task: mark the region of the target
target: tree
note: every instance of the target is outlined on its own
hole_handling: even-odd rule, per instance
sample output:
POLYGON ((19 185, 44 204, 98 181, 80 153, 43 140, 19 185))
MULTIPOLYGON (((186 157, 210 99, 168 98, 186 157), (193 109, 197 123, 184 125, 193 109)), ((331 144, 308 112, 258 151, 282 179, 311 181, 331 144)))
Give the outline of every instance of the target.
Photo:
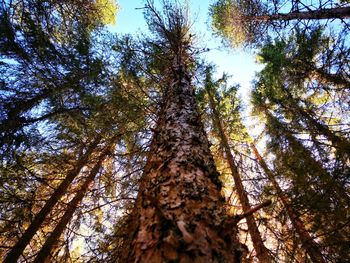
POLYGON ((4 262, 16 262, 21 255, 25 248, 29 243, 32 238, 36 233, 45 219, 47 215, 51 212, 53 208, 59 200, 66 192, 66 191, 74 179, 79 175, 80 171, 86 164, 91 154, 95 149, 98 143, 100 138, 98 138, 87 148, 85 153, 80 156, 80 158, 73 169, 69 171, 66 177, 47 201, 44 206, 40 211, 35 217, 29 226, 18 241, 13 247, 4 260, 4 262))
POLYGON ((337 89, 339 83, 334 84, 327 75, 331 75, 326 71, 333 71, 333 68, 338 68, 336 65, 345 65, 339 67, 339 70, 334 76, 339 76, 339 79, 344 79, 342 69, 346 65, 346 61, 338 61, 344 57, 340 54, 332 59, 328 57, 328 61, 332 60, 334 67, 325 61, 321 61, 321 63, 327 63, 328 70, 321 66, 319 71, 315 65, 322 57, 320 49, 322 50, 322 43, 329 43, 327 36, 323 38, 320 29, 310 32, 310 35, 297 33, 286 42, 282 40, 267 44, 261 51, 259 55, 261 61, 267 64, 259 75, 259 79, 256 84, 258 92, 268 100, 269 107, 273 108, 296 125, 302 125, 295 129, 301 132, 306 131, 311 134, 313 142, 317 143, 316 136, 322 135, 330 142, 340 156, 345 160, 349 157, 350 147, 350 143, 345 133, 340 130, 334 130, 325 124, 331 122, 333 117, 334 122, 340 122, 343 112, 348 112, 348 107, 340 102, 338 106, 332 107, 328 104, 323 105, 319 102, 321 97, 327 100, 331 101, 339 96, 343 97, 347 90, 343 88, 337 89), (323 78, 318 74, 313 74, 315 70, 324 76, 323 78), (305 60, 316 62, 303 63, 305 60), (329 82, 325 82, 325 77, 329 82))
POLYGON ((1 78, 0 86, 1 98, 4 102, 0 106, 1 119, 0 130, 1 153, 10 153, 14 148, 26 145, 26 141, 30 139, 26 132, 28 126, 33 129, 38 122, 42 122, 65 112, 73 112, 85 107, 84 103, 76 97, 77 93, 81 95, 89 89, 104 81, 101 56, 95 56, 97 50, 92 51, 94 37, 101 28, 104 22, 112 22, 107 16, 115 14, 117 6, 110 1, 45 1, 29 0, 27 1, 2 1, 0 8, 0 40, 1 46, 0 50, 1 60, 0 66, 1 78), (70 93, 71 99, 62 99, 62 95, 70 93))
MULTIPOLYGON (((211 116, 213 124, 218 135, 217 135, 224 152, 223 156, 225 156, 229 165, 230 169, 235 185, 236 190, 244 213, 252 209, 249 199, 243 184, 239 170, 235 162, 230 146, 228 137, 225 131, 223 121, 223 117, 219 111, 216 91, 221 81, 214 82, 212 79, 212 70, 210 67, 206 67, 205 89, 208 97, 209 105, 211 112, 211 116)), ((259 231, 258 226, 252 214, 246 217, 248 228, 253 244, 254 248, 256 252, 256 256, 259 260, 259 262, 272 262, 272 258, 268 250, 265 246, 259 231)))
MULTIPOLYGON (((293 222, 293 213, 297 213, 297 218, 302 218, 300 213, 303 212, 305 219, 301 219, 301 222, 307 220, 309 227, 309 231, 315 236, 322 236, 323 242, 319 240, 320 245, 316 245, 316 243, 307 237, 307 231, 301 236, 301 240, 305 249, 312 259, 317 262, 322 258, 319 247, 331 247, 331 253, 323 258, 346 258, 347 251, 342 249, 336 252, 332 244, 327 242, 327 234, 333 240, 338 240, 338 246, 345 246, 347 238, 343 237, 344 225, 344 215, 348 209, 347 203, 349 198, 347 191, 340 178, 335 177, 326 170, 319 161, 317 161, 310 151, 301 143, 299 139, 295 138, 288 126, 272 114, 267 110, 265 110, 267 133, 270 137, 269 144, 269 148, 276 156, 274 162, 276 173, 281 174, 289 183, 288 194, 290 199, 289 206, 293 205, 296 208, 289 208, 288 214, 292 213, 289 217, 296 228, 298 224, 299 231, 303 230, 300 222, 293 222), (326 223, 330 220, 338 222, 336 227, 331 227, 326 223), (327 214, 326 211, 333 211, 327 214)), ((263 109, 266 105, 260 105, 259 110, 263 109)), ((321 252, 325 253, 329 249, 325 249, 321 252)))
POLYGON ((78 205, 84 197, 87 191, 89 186, 94 180, 96 176, 101 168, 101 164, 109 153, 110 155, 113 150, 113 143, 109 142, 105 148, 102 152, 98 157, 96 162, 89 172, 89 173, 85 180, 80 187, 80 188, 74 197, 69 203, 67 208, 64 214, 60 220, 57 224, 55 228, 45 242, 41 249, 33 261, 37 263, 46 261, 58 239, 61 235, 69 222, 72 218, 75 211, 78 205))
MULTIPOLYGON (((298 25, 308 24, 308 22, 313 20, 318 23, 322 19, 333 20, 338 19, 345 23, 345 28, 349 26, 346 21, 350 16, 350 8, 346 2, 337 3, 335 8, 333 1, 320 1, 318 7, 310 3, 301 1, 280 2, 276 1, 252 1, 220 0, 211 6, 210 10, 213 20, 212 25, 217 34, 224 38, 230 45, 235 46, 261 44, 266 38, 268 32, 272 30, 278 33, 287 28, 293 21, 292 28, 298 25)), ((305 26, 307 29, 310 25, 305 26)))
POLYGON ((130 220, 129 233, 130 239, 125 242, 126 261, 148 262, 179 261, 187 260, 236 262, 240 260, 238 245, 235 235, 235 226, 225 224, 226 212, 224 206, 224 200, 220 193, 221 184, 209 148, 208 141, 204 132, 196 106, 194 89, 191 83, 191 67, 193 60, 190 51, 191 37, 189 31, 189 25, 185 14, 179 6, 164 5, 165 15, 164 19, 155 9, 151 2, 146 2, 146 12, 150 28, 157 36, 155 43, 162 53, 162 63, 166 65, 166 77, 163 98, 147 161, 134 210, 130 220))
POLYGON ((270 170, 265 161, 262 157, 254 144, 252 142, 251 146, 256 157, 263 170, 268 177, 274 188, 278 197, 282 203, 290 219, 294 229, 298 234, 300 238, 302 245, 309 255, 313 262, 326 262, 323 257, 318 245, 313 239, 305 228, 305 224, 301 221, 300 217, 294 210, 288 198, 284 193, 277 181, 274 173, 270 170))

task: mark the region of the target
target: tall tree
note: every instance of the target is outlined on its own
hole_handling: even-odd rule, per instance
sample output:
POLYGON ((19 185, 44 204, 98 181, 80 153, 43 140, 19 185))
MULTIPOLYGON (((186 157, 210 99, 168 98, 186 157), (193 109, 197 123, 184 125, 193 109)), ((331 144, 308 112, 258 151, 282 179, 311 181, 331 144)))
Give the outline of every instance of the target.
POLYGON ((125 242, 126 255, 125 261, 148 262, 179 261, 240 262, 240 253, 235 235, 235 226, 231 225, 224 230, 226 214, 224 206, 224 200, 220 193, 221 186, 209 146, 196 106, 194 89, 191 83, 193 58, 190 52, 191 38, 186 14, 180 6, 165 4, 164 9, 165 17, 161 16, 155 9, 151 2, 147 2, 145 9, 150 29, 157 35, 155 43, 162 58, 161 64, 165 66, 166 77, 164 81, 164 92, 162 102, 147 161, 134 210, 130 222, 129 234, 130 239, 125 242))
MULTIPOLYGON (((231 174, 233 178, 235 184, 235 188, 237 192, 239 198, 239 202, 241 203, 243 212, 247 212, 252 208, 250 204, 249 199, 243 184, 239 170, 235 162, 234 157, 231 150, 228 137, 226 134, 223 122, 223 118, 219 111, 218 104, 216 97, 216 89, 218 88, 220 81, 214 82, 212 79, 212 70, 209 66, 206 69, 205 87, 208 97, 209 104, 211 112, 211 115, 214 126, 217 131, 219 140, 225 154, 223 154, 226 158, 230 168, 231 174)), ((259 260, 259 262, 272 262, 273 260, 268 250, 265 246, 259 231, 258 226, 255 220, 253 214, 246 217, 249 233, 251 237, 255 251, 256 251, 256 256, 259 260)))
POLYGON ((260 154, 256 147, 252 142, 251 146, 256 158, 275 189, 276 193, 288 215, 295 230, 298 234, 300 238, 302 245, 309 255, 313 262, 326 262, 320 250, 319 246, 310 235, 300 217, 294 210, 290 201, 288 197, 284 193, 278 182, 277 182, 275 174, 270 170, 267 164, 260 154))
POLYGON ((87 106, 77 99, 76 95, 81 94, 104 80, 101 66, 102 62, 100 56, 95 56, 98 49, 92 50, 93 37, 105 22, 112 22, 108 16, 114 16, 117 7, 110 1, 45 1, 29 0, 27 1, 2 1, 0 5, 0 44, 1 98, 4 102, 0 106, 1 118, 0 131, 1 153, 22 145, 23 146, 28 138, 25 128, 38 122, 43 121, 65 112, 72 112, 87 106), (101 2, 105 2, 105 8, 102 8, 101 2), (68 96, 63 99, 64 94, 68 96))
MULTIPOLYGON (((252 1, 248 0, 219 0, 211 6, 212 24, 216 33, 225 39, 230 45, 237 46, 253 44, 260 44, 267 39, 267 33, 272 32, 279 32, 287 28, 292 28, 298 25, 303 26, 303 22, 307 23, 313 20, 316 24, 325 19, 332 21, 337 19, 343 22, 346 29, 350 25, 345 21, 350 18, 350 8, 347 2, 334 3, 333 1, 326 1, 320 0, 317 6, 305 1, 289 1, 285 2, 256 0, 252 1)), ((305 26, 307 29, 310 25, 305 26)))
POLYGON ((57 242, 59 237, 62 235, 63 231, 69 222, 71 220, 78 205, 83 199, 87 191, 89 186, 94 180, 96 176, 101 168, 102 163, 109 153, 110 155, 113 150, 114 141, 112 137, 111 142, 107 142, 107 144, 100 155, 97 158, 96 162, 89 172, 89 173, 73 198, 68 204, 64 214, 63 215, 60 220, 55 227, 55 228, 45 242, 41 249, 33 261, 37 263, 45 262, 48 258, 54 246, 57 242))
MULTIPOLYGON (((292 131, 285 122, 283 122, 266 108, 266 104, 260 104, 259 109, 260 113, 263 112, 266 118, 266 131, 269 137, 268 145, 270 150, 274 153, 275 157, 274 162, 276 173, 280 174, 288 182, 289 188, 285 190, 284 197, 291 207, 287 211, 292 222, 295 228, 298 222, 293 222, 293 216, 299 218, 299 222, 308 222, 308 227, 305 231, 304 236, 300 236, 302 244, 311 258, 317 262, 322 258, 325 260, 346 257, 347 253, 344 249, 335 251, 333 245, 327 241, 327 236, 333 240, 338 240, 338 246, 341 247, 345 245, 347 239, 343 234, 346 230, 346 214, 348 210, 349 195, 346 187, 341 180, 328 171, 322 165, 299 139, 295 137, 292 131), (323 237, 317 241, 319 245, 314 241, 307 238, 307 232, 312 233, 313 238, 319 236, 323 237), (335 227, 331 227, 326 223, 330 220, 338 222, 335 227), (333 211, 327 215, 326 211, 333 211), (303 210, 304 217, 300 214, 303 210), (329 254, 328 250, 334 251, 329 254)), ((259 100, 254 94, 255 103, 259 100)), ((298 227, 302 230, 301 225, 298 227)), ((275 184, 275 189, 278 189, 275 184)))
POLYGON ((91 143, 91 144, 79 158, 73 169, 69 171, 66 177, 58 187, 47 201, 44 206, 40 211, 34 218, 26 230, 17 242, 13 247, 4 260, 4 262, 16 262, 19 258, 24 250, 38 230, 48 214, 52 211, 53 208, 63 195, 65 195, 68 188, 73 180, 79 175, 80 171, 87 163, 92 153, 95 149, 98 144, 100 137, 91 143))
POLYGON ((330 40, 326 37, 322 37, 322 31, 317 29, 308 34, 303 34, 297 33, 286 41, 282 40, 267 44, 259 53, 260 61, 266 63, 266 65, 259 75, 259 79, 256 84, 269 101, 269 107, 277 107, 274 109, 296 123, 300 124, 312 135, 323 135, 344 159, 348 159, 350 148, 350 142, 346 132, 338 131, 331 128, 326 123, 338 118, 340 123, 343 113, 349 111, 346 100, 343 104, 340 101, 335 107, 328 104, 324 106, 318 102, 320 97, 329 98, 330 102, 338 97, 339 99, 343 98, 344 94, 348 93, 346 88, 337 89, 339 83, 333 84, 332 78, 327 77, 335 68, 340 68, 334 75, 334 77, 339 76, 339 79, 346 80, 346 75, 343 74, 342 70, 347 64, 341 53, 332 59, 328 58, 327 60, 332 62, 334 66, 322 60, 322 43, 326 43, 330 40), (317 69, 316 65, 308 67, 308 65, 318 63, 327 63, 328 69, 317 69), (313 60, 316 62, 302 63, 307 60, 313 60), (320 73, 313 74, 314 70, 320 73), (324 75, 323 79, 319 74, 324 75), (325 82, 326 77, 329 81, 325 82))

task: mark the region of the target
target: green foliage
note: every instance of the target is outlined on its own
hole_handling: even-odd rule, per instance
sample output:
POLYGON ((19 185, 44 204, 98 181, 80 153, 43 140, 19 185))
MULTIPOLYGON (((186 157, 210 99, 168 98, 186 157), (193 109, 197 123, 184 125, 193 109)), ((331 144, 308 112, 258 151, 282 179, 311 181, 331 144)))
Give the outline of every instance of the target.
POLYGON ((212 17, 212 27, 217 35, 219 35, 230 46, 235 48, 244 46, 248 44, 253 44, 263 37, 264 31, 264 25, 258 21, 254 21, 251 17, 255 15, 262 15, 266 12, 263 5, 258 1, 250 1, 219 0, 210 7, 210 13, 212 17))
POLYGON ((333 76, 346 81, 346 74, 343 70, 346 64, 343 58, 347 56, 347 50, 343 48, 343 42, 326 35, 319 29, 315 29, 309 34, 298 31, 287 39, 267 43, 261 50, 259 54, 259 60, 266 65, 257 77, 252 94, 253 113, 261 116, 265 126, 264 131, 268 139, 267 144, 268 153, 273 155, 273 162, 275 173, 280 175, 285 185, 285 190, 292 203, 294 210, 298 212, 308 230, 316 236, 323 237, 314 240, 319 243, 328 259, 334 261, 344 258, 349 258, 349 251, 346 247, 349 241, 346 237, 349 230, 344 224, 349 212, 349 182, 347 178, 349 152, 348 148, 349 134, 346 129, 346 116, 349 111, 348 105, 334 101, 348 91, 340 82, 335 82, 333 76), (325 55, 328 45, 334 45, 334 53, 325 55), (328 225, 329 221, 336 222, 333 226, 328 225), (332 70, 338 69, 337 74, 332 70), (334 241, 338 243, 335 247, 334 241))
MULTIPOLYGON (((283 2, 279 1, 249 0, 219 0, 210 6, 210 13, 212 20, 212 27, 215 33, 221 37, 225 43, 234 48, 251 46, 252 47, 260 47, 272 36, 282 38, 294 29, 299 27, 307 32, 312 31, 313 28, 322 25, 327 25, 340 18, 342 23, 335 25, 340 32, 343 30, 347 32, 349 28, 349 23, 345 20, 347 15, 337 14, 337 9, 333 9, 335 3, 322 0, 318 6, 313 5, 307 1, 300 1, 296 2, 290 1, 283 2), (329 19, 326 24, 321 21, 327 18, 329 19), (323 14, 329 14, 331 17, 324 17, 323 14)), ((348 6, 347 2, 340 2, 336 8, 341 9, 344 7, 345 14, 348 6)))

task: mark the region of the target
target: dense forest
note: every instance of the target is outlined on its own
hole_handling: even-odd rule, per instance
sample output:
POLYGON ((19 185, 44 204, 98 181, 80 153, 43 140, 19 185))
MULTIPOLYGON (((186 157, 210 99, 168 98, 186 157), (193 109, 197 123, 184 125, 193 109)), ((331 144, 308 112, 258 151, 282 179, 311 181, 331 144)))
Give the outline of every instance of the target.
POLYGON ((0 0, 0 261, 5 263, 26 262, 122 262, 148 263, 177 262, 231 262, 350 263, 350 48, 350 0, 215 0, 208 8, 207 12, 212 38, 220 39, 222 48, 234 53, 237 49, 253 53, 262 68, 252 80, 248 98, 243 98, 233 76, 217 71, 215 63, 206 61, 202 55, 211 51, 201 43, 200 33, 194 31, 191 11, 187 1, 167 0, 160 1, 144 0, 140 12, 149 27, 139 34, 119 34, 111 30, 122 4, 111 0, 0 0))

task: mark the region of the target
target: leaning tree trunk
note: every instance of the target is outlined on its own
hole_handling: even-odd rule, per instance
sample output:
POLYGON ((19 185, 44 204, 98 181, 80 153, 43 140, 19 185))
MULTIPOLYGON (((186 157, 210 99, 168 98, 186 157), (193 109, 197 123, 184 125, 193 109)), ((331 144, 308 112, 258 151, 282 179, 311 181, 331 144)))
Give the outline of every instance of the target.
POLYGON ((282 21, 299 20, 311 20, 334 19, 346 19, 350 18, 350 7, 337 7, 335 8, 327 8, 316 10, 298 12, 284 13, 272 14, 268 15, 248 16, 244 17, 243 20, 252 21, 260 21, 264 22, 271 21, 279 21, 284 20, 282 21))
POLYGON ((178 58, 172 66, 172 70, 168 75, 170 81, 164 96, 163 105, 158 120, 136 203, 130 229, 132 238, 128 245, 125 261, 143 263, 160 262, 240 262, 240 255, 236 238, 236 225, 228 226, 224 223, 226 216, 225 201, 220 192, 221 186, 212 156, 210 152, 207 138, 202 125, 196 105, 194 89, 191 84, 191 77, 187 69, 178 58))
POLYGON ((91 154, 95 149, 99 142, 100 138, 98 138, 91 144, 85 152, 79 159, 72 170, 68 173, 66 177, 61 183, 55 190, 51 196, 46 202, 43 208, 35 216, 33 220, 22 236, 20 238, 7 255, 3 262, 4 263, 12 263, 17 262, 24 250, 38 230, 44 221, 47 215, 51 212, 53 208, 64 194, 65 194, 67 189, 76 176, 80 173, 80 171, 86 164, 91 154))
POLYGON ((312 260, 313 262, 317 262, 324 263, 326 262, 323 257, 318 245, 310 235, 306 229, 303 223, 298 216, 294 211, 288 198, 283 192, 275 178, 274 174, 268 167, 265 161, 260 154, 254 144, 251 144, 251 147, 260 165, 271 182, 277 193, 278 198, 280 199, 290 219, 294 229, 298 234, 301 240, 301 243, 303 247, 312 260))
POLYGON ((44 263, 48 258, 53 248, 57 242, 60 236, 62 235, 63 231, 72 218, 76 209, 88 190, 89 186, 94 180, 100 169, 102 163, 106 157, 111 151, 111 147, 108 145, 98 158, 97 162, 89 172, 89 174, 86 178, 82 185, 79 187, 78 191, 72 200, 68 203, 67 208, 65 212, 52 232, 47 239, 33 262, 36 263, 44 263))
MULTIPOLYGON (((320 161, 314 158, 312 152, 307 148, 280 122, 274 117, 269 113, 267 113, 268 118, 272 119, 275 125, 279 131, 283 133, 289 144, 289 147, 295 152, 299 152, 303 156, 304 162, 308 164, 312 170, 314 170, 315 175, 317 175, 321 182, 328 187, 331 185, 334 191, 333 197, 337 197, 339 200, 343 200, 348 203, 350 202, 350 198, 348 192, 339 181, 335 178, 325 169, 320 161)), ((293 165, 289 167, 292 171, 294 170, 293 165)))
MULTIPOLYGON (((220 140, 224 149, 226 156, 231 172, 232 176, 234 180, 236 190, 244 213, 251 210, 252 208, 250 204, 249 199, 245 190, 237 167, 234 161, 234 158, 231 152, 227 136, 226 136, 219 112, 217 110, 217 106, 213 96, 212 92, 208 86, 206 88, 208 95, 209 99, 209 103, 212 114, 213 121, 215 125, 218 130, 220 140)), ((256 254, 259 262, 269 263, 274 261, 273 260, 269 253, 269 250, 265 246, 260 234, 259 230, 253 215, 252 214, 246 217, 249 233, 251 237, 256 254)))
POLYGON ((314 118, 312 112, 302 108, 298 104, 298 102, 293 96, 287 89, 282 89, 288 97, 288 103, 280 103, 282 107, 304 119, 310 128, 315 131, 320 135, 324 135, 341 154, 347 159, 349 158, 350 154, 350 142, 348 139, 338 135, 333 131, 329 129, 329 127, 323 124, 314 118))

